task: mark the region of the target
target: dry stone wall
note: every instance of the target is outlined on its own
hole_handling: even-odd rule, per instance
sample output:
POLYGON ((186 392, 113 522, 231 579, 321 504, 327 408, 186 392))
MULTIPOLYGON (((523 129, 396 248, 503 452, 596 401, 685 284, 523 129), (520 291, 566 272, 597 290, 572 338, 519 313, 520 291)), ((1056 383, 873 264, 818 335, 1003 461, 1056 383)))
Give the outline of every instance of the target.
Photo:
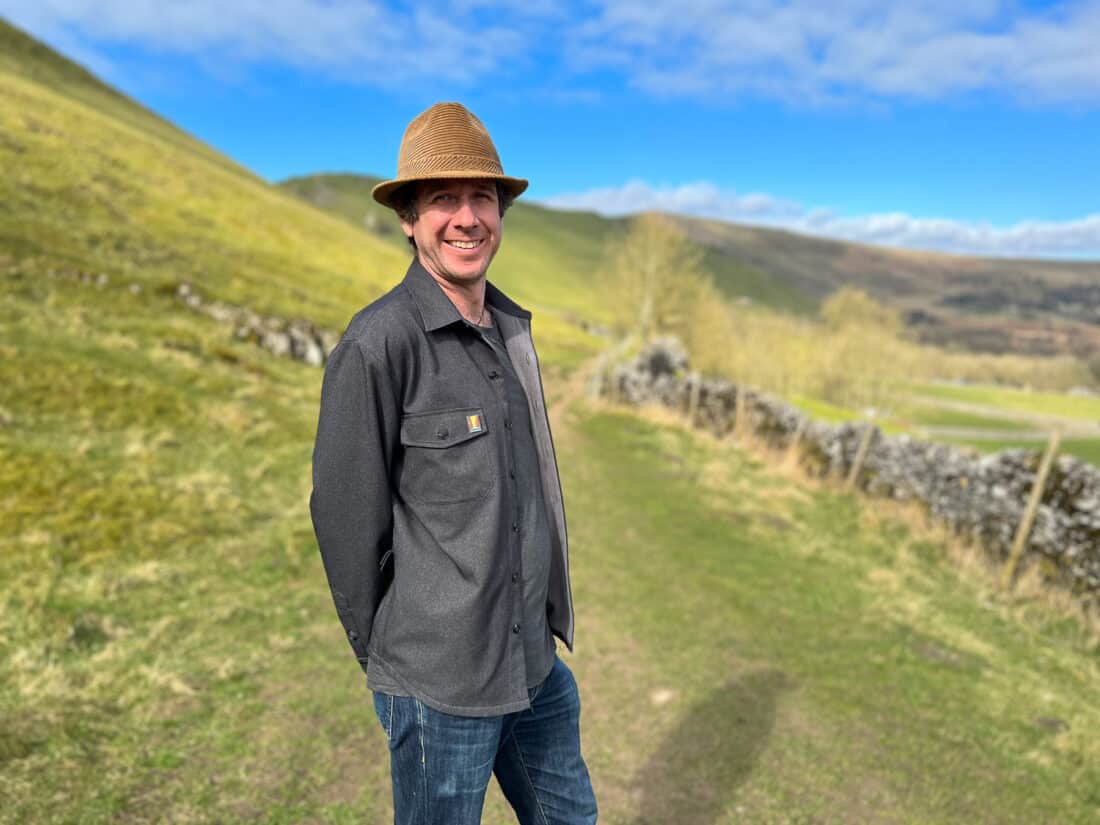
POLYGON ((191 284, 183 282, 176 289, 176 296, 191 308, 232 327, 234 336, 239 339, 252 342, 274 355, 298 360, 313 366, 323 366, 329 354, 339 341, 339 334, 329 330, 322 329, 303 319, 285 319, 260 315, 250 310, 216 301, 205 299, 191 284))
MULTIPOLYGON (((1042 458, 1038 452, 1016 449, 985 456, 956 446, 926 442, 904 435, 886 436, 876 426, 855 484, 867 494, 922 502, 929 512, 959 535, 980 543, 997 561, 1007 558, 1042 458)), ((695 399, 694 423, 721 436, 732 431, 736 423, 738 393, 743 392, 744 425, 755 438, 776 449, 788 450, 796 441, 799 463, 814 476, 848 478, 868 423, 832 425, 806 419, 801 411, 772 396, 722 380, 703 379, 694 387, 686 352, 677 340, 664 338, 647 345, 633 361, 603 371, 596 391, 631 404, 658 404, 687 412, 695 399)), ((1100 470, 1075 457, 1059 456, 1046 483, 1038 513, 1026 547, 1025 559, 1043 562, 1042 569, 1089 603, 1100 604, 1100 470)))

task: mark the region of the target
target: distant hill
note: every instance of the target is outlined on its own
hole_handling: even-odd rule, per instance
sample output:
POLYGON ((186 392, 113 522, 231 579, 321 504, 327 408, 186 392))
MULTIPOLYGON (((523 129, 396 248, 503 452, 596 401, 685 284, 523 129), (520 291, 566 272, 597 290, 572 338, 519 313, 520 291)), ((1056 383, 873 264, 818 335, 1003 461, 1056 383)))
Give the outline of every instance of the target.
MULTIPOLYGON (((687 234, 701 246, 705 268, 725 294, 786 312, 814 313, 822 300, 844 285, 858 286, 901 312, 911 327, 927 342, 993 352, 1015 351, 1039 354, 1100 352, 1100 263, 983 258, 893 249, 802 235, 792 232, 674 215, 687 234)), ((502 248, 503 269, 529 268, 582 293, 590 273, 598 269, 606 246, 624 226, 624 219, 608 219, 593 213, 552 210, 520 200, 506 220, 508 242, 502 248), (547 261, 554 261, 553 273, 544 268, 547 261)), ((322 174, 286 179, 278 185, 311 202, 401 246, 405 241, 392 214, 372 201, 369 191, 380 178, 349 174, 322 174)))
MULTIPOLYGON (((505 221, 505 241, 490 276, 522 293, 537 296, 553 295, 554 304, 573 307, 580 315, 599 322, 607 317, 607 308, 593 298, 593 284, 597 283, 606 258, 626 228, 627 219, 610 219, 591 212, 556 210, 520 199, 509 211, 505 221)), ((340 215, 357 226, 407 249, 406 241, 392 212, 374 202, 369 192, 381 178, 351 174, 321 174, 287 179, 277 185, 317 206, 340 215)), ((706 247, 704 263, 720 288, 731 298, 744 297, 781 311, 804 313, 816 310, 817 300, 774 278, 753 264, 738 260, 713 247, 706 247)))
POLYGON ((900 310, 912 326, 931 342, 989 351, 1016 351, 1043 354, 1066 352, 1081 354, 1100 352, 1100 262, 1073 262, 972 257, 929 252, 892 249, 807 236, 785 231, 682 217, 681 226, 713 254, 763 271, 816 302, 845 284, 860 287, 883 302, 900 310))

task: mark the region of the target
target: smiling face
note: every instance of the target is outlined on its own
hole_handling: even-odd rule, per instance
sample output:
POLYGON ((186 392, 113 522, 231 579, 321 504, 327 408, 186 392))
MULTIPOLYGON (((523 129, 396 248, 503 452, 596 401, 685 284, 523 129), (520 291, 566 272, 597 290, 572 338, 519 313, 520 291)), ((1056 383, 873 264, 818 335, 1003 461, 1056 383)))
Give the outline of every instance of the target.
POLYGON ((446 179, 419 183, 415 202, 417 218, 414 222, 401 221, 404 231, 414 239, 421 264, 435 277, 455 284, 468 285, 483 278, 501 242, 502 222, 496 184, 491 180, 446 179))

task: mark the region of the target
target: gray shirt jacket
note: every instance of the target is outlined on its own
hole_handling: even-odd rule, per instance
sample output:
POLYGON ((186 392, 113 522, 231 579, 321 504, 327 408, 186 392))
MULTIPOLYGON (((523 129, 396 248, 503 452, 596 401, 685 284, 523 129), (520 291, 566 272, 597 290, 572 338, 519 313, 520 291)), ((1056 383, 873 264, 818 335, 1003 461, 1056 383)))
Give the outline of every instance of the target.
MULTIPOLYGON (((529 708, 524 640, 522 545, 513 485, 504 482, 513 466, 507 407, 489 375, 494 359, 484 357, 484 345, 426 270, 415 259, 402 283, 354 316, 326 366, 313 462, 312 519, 336 609, 361 666, 373 660, 406 691, 439 711, 468 716, 496 715, 529 708)), ((485 295, 527 397, 550 536, 551 553, 546 615, 550 630, 572 650, 574 626, 564 508, 539 371, 530 330, 530 314, 489 283, 485 295)))

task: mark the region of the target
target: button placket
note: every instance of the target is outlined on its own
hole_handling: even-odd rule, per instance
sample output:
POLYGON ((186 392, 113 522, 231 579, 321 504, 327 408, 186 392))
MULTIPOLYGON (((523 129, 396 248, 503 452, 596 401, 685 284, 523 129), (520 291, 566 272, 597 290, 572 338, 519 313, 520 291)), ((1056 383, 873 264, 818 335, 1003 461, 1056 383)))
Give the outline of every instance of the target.
MULTIPOLYGON (((510 554, 512 561, 510 579, 517 589, 512 589, 512 623, 510 627, 513 647, 513 655, 517 657, 520 673, 526 670, 525 638, 523 632, 523 621, 524 603, 523 599, 522 518, 522 509, 520 505, 512 423, 512 407, 509 402, 505 359, 507 355, 496 346, 485 333, 481 331, 481 338, 491 351, 496 363, 487 363, 487 358, 478 359, 483 374, 501 402, 501 409, 503 413, 505 461, 504 465, 511 481, 512 507, 510 554)), ((513 368, 515 378, 523 387, 523 381, 513 368)))
MULTIPOLYGON (((522 585, 522 550, 520 538, 520 512, 517 487, 518 483, 515 467, 513 438, 511 434, 511 417, 505 378, 503 374, 505 367, 502 361, 502 355, 483 332, 482 337, 498 363, 498 367, 491 367, 484 372, 501 401, 504 412, 504 426, 509 435, 505 438, 506 462, 509 478, 512 483, 513 519, 511 523, 511 551, 513 571, 510 575, 511 583, 518 585, 522 585)), ((522 653, 523 638, 521 634, 523 601, 521 595, 513 595, 513 620, 511 630, 515 643, 522 653)))

